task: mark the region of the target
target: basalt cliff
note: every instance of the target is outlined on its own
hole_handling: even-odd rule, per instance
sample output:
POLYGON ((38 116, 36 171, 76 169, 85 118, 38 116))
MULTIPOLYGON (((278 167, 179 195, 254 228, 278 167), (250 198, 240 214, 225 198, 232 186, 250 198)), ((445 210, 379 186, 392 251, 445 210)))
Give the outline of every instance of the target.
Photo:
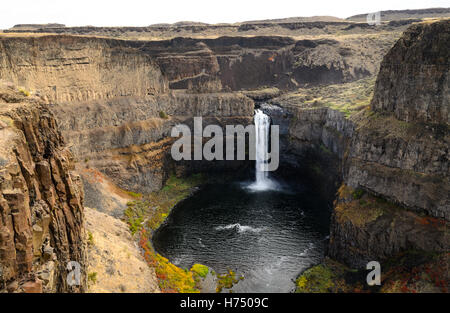
POLYGON ((75 292, 84 291, 86 287, 86 274, 81 266, 78 275, 72 279, 77 283, 71 284, 65 279, 69 262, 85 263, 86 259, 83 226, 83 190, 80 178, 74 171, 73 156, 65 144, 53 115, 40 99, 28 97, 9 86, 2 86, 0 93, 0 119, 1 145, 0 162, 1 166, 0 183, 1 188, 0 197, 0 288, 10 291, 37 292, 75 292))
POLYGON ((345 118, 343 113, 336 119, 336 113, 329 109, 296 108, 295 113, 299 121, 292 126, 297 140, 308 141, 313 138, 316 144, 323 145, 338 155, 342 180, 334 205, 328 254, 329 258, 324 263, 305 272, 298 280, 299 291, 352 291, 365 289, 360 286, 355 287, 355 273, 341 267, 335 261, 355 269, 362 269, 369 261, 379 261, 384 271, 382 292, 415 292, 448 291, 449 214, 449 170, 448 166, 449 130, 449 58, 448 49, 450 22, 444 21, 439 23, 413 25, 407 30, 384 57, 375 84, 373 97, 369 105, 345 118), (314 281, 315 274, 330 271, 332 278, 325 282, 314 281), (310 117, 305 124, 305 116, 315 116, 313 124, 310 117), (328 285, 328 289, 321 289, 322 284, 328 285))
MULTIPOLYGON (((448 154, 449 134, 448 46, 450 29, 449 19, 423 21, 410 19, 385 23, 379 27, 351 21, 303 21, 247 23, 233 26, 177 25, 144 28, 68 28, 57 25, 47 28, 12 29, 0 34, 0 133, 0 210, 0 291, 86 291, 88 278, 87 251, 98 254, 91 260, 101 260, 103 252, 89 246, 89 233, 97 230, 106 238, 113 238, 124 229, 120 222, 96 227, 96 217, 104 213, 120 219, 134 193, 147 193, 161 189, 171 173, 182 176, 198 172, 233 172, 249 165, 244 161, 216 161, 175 162, 170 156, 172 126, 181 123, 192 125, 194 116, 203 116, 203 125, 251 124, 255 106, 261 107, 281 128, 281 172, 311 175, 335 198, 327 261, 358 269, 373 260, 384 262, 406 251, 426 251, 440 256, 448 252, 449 190, 448 154), (81 284, 69 286, 67 282, 67 264, 70 260, 81 264, 81 284), (94 208, 101 212, 89 211, 85 220, 84 206, 94 208), (208 36, 212 32, 223 36, 208 36)), ((158 291, 154 283, 143 284, 146 291, 158 291)), ((125 290, 122 284, 116 283, 114 291, 125 290)), ((120 251, 104 246, 112 255, 120 251)), ((107 277, 108 267, 98 271, 107 277)), ((106 286, 97 290, 112 291, 106 286)))

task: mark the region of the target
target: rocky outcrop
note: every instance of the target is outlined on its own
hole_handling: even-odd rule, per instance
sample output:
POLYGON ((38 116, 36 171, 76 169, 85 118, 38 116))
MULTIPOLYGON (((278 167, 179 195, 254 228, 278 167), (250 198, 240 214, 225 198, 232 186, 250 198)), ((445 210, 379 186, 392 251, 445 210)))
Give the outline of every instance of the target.
MULTIPOLYGON (((450 210, 450 191, 448 149, 450 141, 447 119, 448 105, 448 66, 442 59, 448 45, 448 20, 429 24, 425 23, 412 26, 385 57, 378 76, 371 104, 356 106, 353 112, 346 110, 346 106, 335 105, 324 93, 305 98, 302 92, 273 99, 272 103, 279 106, 284 113, 274 115, 274 123, 282 125, 290 124, 280 132, 286 137, 286 161, 299 168, 311 149, 322 149, 324 154, 333 152, 340 161, 339 173, 344 183, 340 189, 350 190, 346 196, 339 195, 335 203, 331 228, 329 256, 353 267, 360 267, 371 260, 383 261, 399 252, 412 249, 444 253, 449 251, 448 225, 450 210)), ((356 98, 363 96, 352 92, 356 98)))
POLYGON ((449 181, 448 154, 449 140, 448 133, 441 133, 440 129, 428 127, 415 123, 404 123, 392 117, 375 115, 365 117, 366 123, 359 128, 357 134, 353 139, 347 162, 346 180, 349 185, 355 188, 361 187, 418 212, 424 212, 432 216, 449 220, 450 201, 448 197, 449 191, 449 181))
POLYGON ((36 37, 0 37, 0 77, 28 90, 37 91, 49 102, 65 103, 69 102, 106 99, 130 95, 139 96, 161 93, 167 90, 167 82, 162 75, 160 69, 149 56, 142 53, 137 49, 123 41, 94 38, 49 35, 36 37))
POLYGON ((373 109, 378 112, 389 112, 394 114, 397 119, 408 122, 419 122, 450 125, 450 111, 449 107, 450 99, 449 63, 450 55, 448 49, 448 44, 450 40, 450 21, 447 20, 439 23, 421 24, 410 27, 384 58, 381 66, 376 85, 376 90, 372 104, 373 109))
POLYGON ((329 252, 329 256, 354 268, 364 268, 367 263, 374 260, 378 261, 385 265, 384 261, 405 251, 425 251, 437 253, 447 253, 450 246, 450 239, 448 235, 449 227, 445 220, 429 217, 415 213, 386 200, 379 196, 374 196, 369 193, 365 193, 362 189, 356 190, 343 184, 339 190, 338 197, 335 204, 331 226, 329 252))
POLYGON ((226 90, 236 90, 255 89, 267 86, 275 86, 284 90, 306 85, 313 85, 348 82, 375 74, 383 56, 394 42, 396 37, 391 34, 390 38, 370 37, 347 38, 339 40, 324 39, 304 40, 294 40, 288 37, 263 36, 249 37, 221 37, 214 39, 203 39, 177 38, 170 40, 147 42, 142 49, 147 53, 155 57, 162 70, 167 75, 172 89, 187 88, 216 91, 219 87, 226 90), (363 54, 358 53, 363 50, 363 54))
POLYGON ((0 92, 0 276, 0 290, 11 292, 77 292, 84 291, 86 286, 84 235, 83 222, 83 191, 80 178, 73 171, 74 165, 72 155, 65 145, 52 113, 39 99, 27 96, 11 87, 2 86, 0 92), (68 274, 67 267, 70 261, 78 262, 80 273, 78 284, 69 285, 66 279, 68 274))
POLYGON ((348 175, 346 179, 352 187, 360 186, 390 199, 407 207, 422 210, 433 216, 450 220, 448 149, 450 141, 448 129, 449 96, 448 83, 449 64, 442 58, 448 59, 447 45, 450 39, 448 35, 450 20, 429 24, 425 23, 411 27, 385 57, 380 70, 371 107, 377 113, 360 116, 358 133, 353 139, 348 161, 348 175))
POLYGON ((450 140, 444 112, 448 112, 448 86, 440 85, 447 80, 449 68, 442 63, 442 55, 448 44, 448 34, 449 20, 430 24, 412 26, 386 56, 382 64, 375 88, 375 93, 370 109, 361 112, 352 118, 356 128, 344 160, 344 183, 356 192, 350 202, 340 197, 337 201, 331 231, 329 256, 353 266, 360 266, 369 259, 384 260, 398 252, 412 249, 429 251, 448 252, 450 245, 448 234, 448 222, 450 218, 450 191, 448 151, 450 140), (364 223, 357 224, 351 213, 354 209, 365 218, 378 211, 380 215, 364 223), (357 197, 364 191, 381 198, 381 202, 376 200, 368 203, 369 199, 357 197), (412 77, 412 68, 424 69, 412 77), (383 204, 386 200, 393 205, 387 208, 383 204), (428 88, 423 89, 423 83, 427 83, 428 88))
POLYGON ((223 89, 216 75, 218 68, 217 58, 203 42, 186 39, 168 42, 142 42, 69 36, 46 35, 34 37, 13 36, 0 38, 0 74, 3 79, 18 84, 25 92, 38 94, 48 102, 57 119, 61 130, 76 158, 84 165, 98 169, 108 176, 123 189, 148 192, 159 189, 173 166, 170 162, 170 130, 176 123, 189 123, 193 116, 211 117, 210 123, 223 124, 225 120, 248 124, 253 112, 253 101, 239 93, 212 92, 223 89), (169 83, 180 88, 187 88, 187 91, 169 91, 169 83), (199 76, 208 78, 196 80, 199 76))

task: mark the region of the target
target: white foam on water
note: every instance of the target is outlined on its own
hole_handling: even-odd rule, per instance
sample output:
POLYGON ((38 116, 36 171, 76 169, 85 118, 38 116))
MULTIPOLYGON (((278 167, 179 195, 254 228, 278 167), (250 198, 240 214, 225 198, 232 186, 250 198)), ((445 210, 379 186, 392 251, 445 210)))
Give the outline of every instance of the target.
POLYGON ((304 249, 302 253, 298 254, 301 256, 306 256, 308 252, 314 248, 315 248, 315 245, 313 243, 309 243, 307 248, 304 249))
POLYGON ((198 242, 201 247, 204 248, 206 247, 203 243, 201 238, 198 238, 198 242))
POLYGON ((218 226, 214 229, 221 231, 219 230, 223 230, 236 229, 239 233, 250 232, 255 232, 255 233, 259 232, 263 230, 263 228, 255 228, 250 226, 244 225, 242 225, 238 223, 233 223, 235 224, 231 224, 223 226, 218 226))

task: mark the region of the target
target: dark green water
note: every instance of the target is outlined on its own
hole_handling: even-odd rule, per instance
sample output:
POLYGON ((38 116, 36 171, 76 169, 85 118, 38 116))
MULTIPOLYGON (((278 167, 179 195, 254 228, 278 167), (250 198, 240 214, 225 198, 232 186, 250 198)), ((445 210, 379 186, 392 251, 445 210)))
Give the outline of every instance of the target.
POLYGON ((207 265, 220 274, 232 269, 246 278, 233 287, 234 292, 291 292, 294 288, 294 281, 299 272, 319 262, 323 257, 329 231, 330 212, 326 198, 305 184, 296 183, 277 191, 252 192, 246 188, 246 183, 235 182, 223 184, 212 184, 204 187, 190 198, 179 204, 172 212, 167 221, 152 238, 157 251, 179 267, 190 268, 195 262, 207 265))

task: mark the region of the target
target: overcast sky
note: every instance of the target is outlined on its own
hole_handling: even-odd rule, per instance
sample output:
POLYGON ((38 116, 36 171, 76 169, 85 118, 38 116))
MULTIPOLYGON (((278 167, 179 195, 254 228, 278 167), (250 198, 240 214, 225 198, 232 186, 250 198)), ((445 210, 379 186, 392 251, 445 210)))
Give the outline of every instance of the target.
POLYGON ((134 0, 74 0, 70 1, 54 0, 2 0, 0 7, 0 29, 9 28, 16 24, 33 23, 60 23, 72 26, 92 25, 97 26, 145 26, 157 23, 171 23, 179 21, 197 21, 209 23, 236 22, 249 20, 268 19, 301 16, 330 15, 343 18, 356 14, 374 12, 382 10, 413 9, 436 7, 450 7, 450 0, 374 0, 370 1, 358 0, 339 1, 311 0, 306 1, 292 0, 260 0, 256 1, 242 0, 169 0, 144 1, 134 0))

